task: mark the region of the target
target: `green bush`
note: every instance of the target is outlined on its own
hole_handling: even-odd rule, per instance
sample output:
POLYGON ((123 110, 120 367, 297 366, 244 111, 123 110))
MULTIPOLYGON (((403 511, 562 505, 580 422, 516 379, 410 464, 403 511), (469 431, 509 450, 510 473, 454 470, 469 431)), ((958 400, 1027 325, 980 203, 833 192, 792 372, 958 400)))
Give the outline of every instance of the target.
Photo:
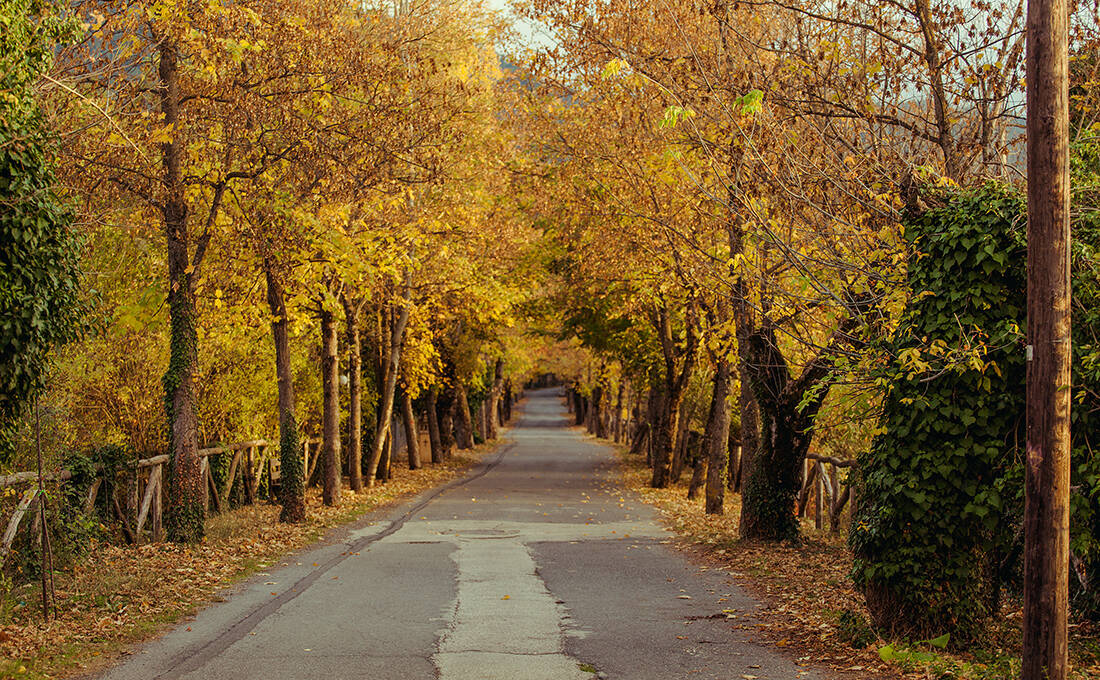
POLYGON ((1016 230, 1024 209, 1020 197, 993 184, 973 190, 945 192, 925 197, 938 204, 907 220, 904 234, 914 250, 907 277, 912 299, 888 348, 895 360, 879 378, 888 386, 878 433, 869 450, 859 456, 858 512, 849 539, 855 555, 854 579, 867 599, 874 623, 892 634, 925 638, 951 630, 954 640, 970 641, 982 630, 996 602, 1000 565, 1018 513, 1014 499, 1005 497, 1002 482, 1008 470, 1017 465, 1022 436, 1025 372, 1022 329, 1026 303, 1025 254, 1016 230))
MULTIPOLYGON (((877 437, 859 460, 858 513, 848 538, 855 554, 854 579, 866 597, 875 623, 891 633, 923 638, 951 630, 953 640, 965 644, 978 635, 999 604, 1002 587, 1018 589, 1021 573, 1025 375, 1026 280, 1025 211, 1022 199, 1013 191, 990 183, 977 189, 933 191, 925 197, 934 205, 908 218, 905 232, 914 249, 908 273, 911 301, 888 348, 895 361, 883 371, 881 382, 888 387, 877 437)), ((1074 333, 1071 540, 1076 576, 1070 579, 1073 604, 1079 614, 1096 618, 1100 610, 1100 461, 1094 452, 1100 442, 1100 214, 1087 203, 1100 185, 1100 152, 1080 145, 1074 149, 1075 212, 1073 254, 1074 333)))
POLYGON ((80 243, 73 225, 73 214, 56 190, 51 153, 53 138, 43 120, 32 87, 49 66, 54 45, 71 31, 69 24, 56 18, 52 4, 38 0, 8 0, 0 3, 0 128, 0 424, 17 416, 31 396, 42 388, 49 350, 78 336, 82 329, 82 292, 78 264, 80 243))

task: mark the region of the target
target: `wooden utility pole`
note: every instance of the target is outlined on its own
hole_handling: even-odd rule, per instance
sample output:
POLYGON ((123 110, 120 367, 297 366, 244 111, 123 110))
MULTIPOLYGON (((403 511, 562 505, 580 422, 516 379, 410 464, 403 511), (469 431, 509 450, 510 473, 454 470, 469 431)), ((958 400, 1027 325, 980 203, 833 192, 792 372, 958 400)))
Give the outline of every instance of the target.
POLYGON ((1068 670, 1068 612, 1071 372, 1071 338, 1069 249, 1070 243, 1070 191, 1068 145, 1068 10, 1066 0, 1028 0, 1027 32, 1028 274, 1027 450, 1025 519, 1025 556, 1022 679, 1027 680, 1065 680, 1068 670))

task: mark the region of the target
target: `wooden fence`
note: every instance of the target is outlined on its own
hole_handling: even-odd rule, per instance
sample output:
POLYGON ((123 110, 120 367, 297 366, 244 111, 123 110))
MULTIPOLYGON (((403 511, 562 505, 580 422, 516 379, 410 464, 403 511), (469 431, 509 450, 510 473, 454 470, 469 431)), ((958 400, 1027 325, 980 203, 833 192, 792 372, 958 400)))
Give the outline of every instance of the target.
POLYGON ((850 477, 841 483, 839 475, 840 469, 850 469, 853 465, 853 461, 815 454, 807 454, 803 472, 803 485, 798 496, 798 513, 804 517, 808 515, 811 496, 813 500, 815 528, 819 530, 823 529, 825 516, 829 518, 830 530, 836 534, 840 528, 840 517, 846 505, 851 502, 854 510, 854 500, 850 477))
MULTIPOLYGON (((280 474, 278 443, 265 440, 252 440, 228 445, 200 449, 196 454, 201 458, 205 509, 221 513, 229 507, 231 494, 237 488, 245 505, 258 501, 265 471, 271 487, 278 482, 280 474), (210 467, 210 456, 232 453, 225 482, 220 487, 210 467)), ((169 455, 159 455, 137 461, 133 466, 118 474, 124 483, 111 484, 110 498, 107 502, 108 513, 116 520, 127 541, 137 544, 144 538, 146 528, 151 541, 163 539, 163 520, 164 484, 169 455), (118 499, 120 490, 125 496, 123 500, 118 499)), ((27 515, 32 516, 32 531, 37 535, 40 530, 40 514, 34 511, 45 490, 38 486, 37 472, 20 472, 0 477, 0 489, 20 487, 30 483, 33 487, 24 492, 0 539, 0 566, 10 552, 18 531, 27 515)), ((308 482, 313 476, 319 459, 320 439, 304 438, 302 444, 304 479, 308 482)), ((101 476, 92 481, 82 502, 82 508, 86 515, 92 512, 106 479, 101 476)), ((393 456, 407 447, 405 429, 396 415, 390 427, 393 456)), ((62 484, 73 477, 69 470, 43 475, 43 482, 62 484)), ((419 429, 421 451, 428 447, 427 427, 425 422, 419 429)))
MULTIPOLYGON (((228 507, 230 496, 235 488, 241 488, 244 504, 256 503, 265 470, 272 485, 279 480, 278 445, 265 440, 254 440, 198 450, 204 481, 204 498, 207 511, 213 505, 214 510, 221 512, 228 507), (219 487, 210 466, 210 456, 232 453, 225 482, 219 487)), ((128 483, 111 485, 110 499, 107 504, 108 512, 117 520, 126 539, 133 543, 140 542, 147 525, 151 539, 157 541, 162 539, 163 489, 169 455, 160 455, 138 461, 119 476, 128 483), (128 495, 124 502, 119 500, 118 490, 128 495)), ((39 514, 34 511, 45 490, 38 485, 38 475, 34 472, 22 472, 0 477, 0 489, 18 487, 30 483, 33 487, 24 492, 0 539, 0 565, 8 555, 24 518, 30 513, 33 518, 32 531, 39 532, 39 514)), ((304 469, 307 475, 313 472, 318 458, 319 440, 307 439, 303 443, 304 469)), ((82 508, 85 513, 91 513, 106 479, 102 475, 93 480, 83 499, 82 508)), ((70 471, 64 470, 57 474, 45 474, 42 481, 61 484, 73 478, 70 471)))

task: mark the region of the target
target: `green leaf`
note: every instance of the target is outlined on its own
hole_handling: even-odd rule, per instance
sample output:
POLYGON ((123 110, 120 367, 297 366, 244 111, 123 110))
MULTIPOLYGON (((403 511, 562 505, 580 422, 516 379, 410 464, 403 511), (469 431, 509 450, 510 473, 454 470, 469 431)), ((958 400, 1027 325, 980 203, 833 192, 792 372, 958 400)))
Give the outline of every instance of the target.
POLYGON ((658 125, 659 129, 666 129, 675 127, 683 120, 694 117, 696 114, 692 109, 679 106, 671 106, 666 109, 662 118, 658 125))
POLYGON ((763 93, 760 89, 754 89, 734 100, 734 106, 740 108, 740 114, 744 116, 756 114, 762 109, 763 93))

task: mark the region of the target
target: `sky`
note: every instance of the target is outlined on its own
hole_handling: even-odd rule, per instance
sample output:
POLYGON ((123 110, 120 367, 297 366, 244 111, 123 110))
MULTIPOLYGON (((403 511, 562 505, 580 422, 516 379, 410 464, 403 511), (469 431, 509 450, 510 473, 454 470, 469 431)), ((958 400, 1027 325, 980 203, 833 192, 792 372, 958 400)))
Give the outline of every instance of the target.
MULTIPOLYGON (((533 39, 534 43, 548 44, 551 42, 549 37, 545 32, 540 30, 535 26, 526 22, 518 22, 517 28, 525 41, 533 39)), ((487 0, 488 7, 506 12, 509 0, 487 0)))

